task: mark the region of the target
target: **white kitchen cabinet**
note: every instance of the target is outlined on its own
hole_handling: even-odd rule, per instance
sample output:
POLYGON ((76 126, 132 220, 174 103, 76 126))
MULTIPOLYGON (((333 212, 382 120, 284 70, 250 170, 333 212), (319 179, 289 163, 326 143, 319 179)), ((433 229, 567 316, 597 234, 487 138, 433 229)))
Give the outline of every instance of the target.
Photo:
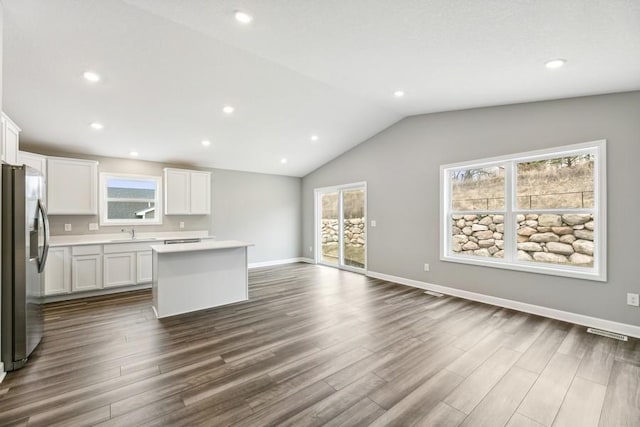
POLYGON ((189 214, 190 208, 189 202, 190 190, 190 172, 186 170, 172 169, 165 169, 165 215, 180 214, 189 214))
POLYGON ((71 292, 71 276, 70 253, 70 247, 55 247, 49 249, 45 267, 44 280, 45 296, 51 295, 66 294, 71 292))
POLYGON ((18 163, 27 165, 41 172, 44 178, 46 176, 46 156, 41 155, 22 151, 18 151, 18 163))
POLYGON ((158 242, 140 242, 132 241, 130 242, 103 244, 83 244, 50 248, 46 266, 44 280, 45 296, 81 293, 85 291, 107 290, 111 288, 150 284, 152 280, 152 252, 150 246, 158 242))
POLYGON ((19 164, 18 160, 19 142, 19 136, 21 129, 3 112, 0 119, 2 130, 2 153, 1 160, 10 164, 19 164))
POLYGON ((104 259, 104 287, 123 286, 128 285, 149 283, 152 281, 151 272, 151 266, 152 260, 150 246, 153 243, 145 242, 130 242, 128 243, 106 244, 103 247, 104 259))
POLYGON ((47 160, 47 191, 48 211, 49 215, 98 215, 98 162, 94 161, 64 158, 50 157, 47 160))
POLYGON ((211 174, 207 172, 194 171, 190 173, 190 214, 195 215, 206 215, 210 214, 211 184, 211 174))
POLYGON ((136 253, 132 252, 126 252, 124 253, 104 254, 103 263, 104 271, 103 288, 131 285, 136 284, 136 253))
POLYGON ((145 251, 143 252, 137 252, 137 273, 136 282, 139 284, 144 283, 148 283, 152 282, 152 251, 145 251))
POLYGON ((31 167, 39 171, 42 175, 45 183, 44 190, 42 197, 45 202, 45 206, 47 205, 46 200, 46 156, 41 155, 22 151, 18 151, 18 164, 23 164, 31 167))
POLYGON ((93 255, 86 255, 72 256, 72 264, 71 268, 72 274, 72 291, 75 292, 80 291, 102 289, 102 255, 95 254, 93 255))
POLYGON ((211 208, 211 172, 197 171, 179 169, 167 168, 164 170, 165 190, 165 215, 206 215, 210 214, 211 208))

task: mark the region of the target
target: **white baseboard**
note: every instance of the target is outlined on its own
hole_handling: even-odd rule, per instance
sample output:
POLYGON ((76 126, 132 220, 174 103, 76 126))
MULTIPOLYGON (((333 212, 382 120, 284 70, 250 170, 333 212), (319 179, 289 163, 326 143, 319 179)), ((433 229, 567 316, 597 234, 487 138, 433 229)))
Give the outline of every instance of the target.
POLYGON ((72 293, 68 294, 52 295, 45 297, 45 303, 62 301, 78 299, 90 297, 120 293, 137 290, 149 289, 153 286, 150 282, 143 284, 110 288, 106 288, 98 290, 72 293))
POLYGON ((3 362, 0 362, 0 382, 1 384, 6 375, 6 372, 4 370, 4 366, 3 362))
POLYGON ((516 301, 434 284, 376 272, 368 271, 367 276, 418 288, 437 292, 466 299, 506 308, 512 309, 545 317, 564 321, 580 325, 609 331, 633 337, 640 338, 640 326, 632 325, 584 315, 516 301))
POLYGON ((287 264, 302 262, 315 263, 311 258, 295 257, 297 258, 282 259, 278 260, 274 260, 262 262, 249 263, 248 266, 249 269, 265 267, 280 265, 287 264))
POLYGON ((303 257, 302 257, 298 259, 300 260, 298 261, 311 264, 315 264, 315 260, 311 258, 303 257))

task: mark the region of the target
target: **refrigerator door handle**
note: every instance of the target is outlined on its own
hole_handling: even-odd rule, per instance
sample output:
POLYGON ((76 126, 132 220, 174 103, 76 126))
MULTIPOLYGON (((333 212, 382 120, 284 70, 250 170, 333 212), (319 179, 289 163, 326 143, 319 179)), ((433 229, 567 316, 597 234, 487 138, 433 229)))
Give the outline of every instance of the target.
POLYGON ((42 217, 44 233, 44 243, 43 252, 38 264, 38 272, 40 273, 44 272, 45 267, 49 249, 50 234, 50 230, 48 216, 45 208, 41 200, 39 198, 38 203, 38 209, 40 210, 42 217))

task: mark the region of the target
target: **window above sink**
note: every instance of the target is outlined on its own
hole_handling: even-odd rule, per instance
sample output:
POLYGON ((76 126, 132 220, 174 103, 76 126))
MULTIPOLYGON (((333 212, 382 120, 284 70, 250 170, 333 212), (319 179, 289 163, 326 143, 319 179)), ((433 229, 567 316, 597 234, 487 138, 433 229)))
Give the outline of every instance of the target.
POLYGON ((153 225, 162 224, 162 213, 160 196, 161 192, 161 177, 153 176, 107 173, 100 173, 100 225, 153 225))

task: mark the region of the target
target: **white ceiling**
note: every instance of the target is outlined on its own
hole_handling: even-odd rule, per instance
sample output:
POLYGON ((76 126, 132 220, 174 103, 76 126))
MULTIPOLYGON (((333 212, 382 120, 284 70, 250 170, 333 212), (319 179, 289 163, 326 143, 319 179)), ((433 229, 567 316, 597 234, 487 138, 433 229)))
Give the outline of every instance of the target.
POLYGON ((127 158, 131 150, 139 151, 141 159, 191 163, 196 165, 297 176, 302 176, 406 116, 430 112, 640 89, 640 0, 481 0, 278 0, 4 0, 4 109, 23 129, 22 140, 67 151, 127 158), (249 11, 256 18, 250 25, 241 25, 232 18, 235 10, 249 11), (559 57, 568 59, 565 68, 547 71, 544 61, 559 57), (100 72, 103 81, 91 85, 81 78, 85 69, 100 72), (230 117, 221 112, 226 103, 237 109, 230 117), (87 126, 96 120, 106 127, 98 132, 87 126), (397 100, 391 93, 402 88, 407 96, 397 100), (199 144, 204 138, 213 141, 208 149, 199 144), (317 143, 309 140, 313 133, 320 135, 317 143))

